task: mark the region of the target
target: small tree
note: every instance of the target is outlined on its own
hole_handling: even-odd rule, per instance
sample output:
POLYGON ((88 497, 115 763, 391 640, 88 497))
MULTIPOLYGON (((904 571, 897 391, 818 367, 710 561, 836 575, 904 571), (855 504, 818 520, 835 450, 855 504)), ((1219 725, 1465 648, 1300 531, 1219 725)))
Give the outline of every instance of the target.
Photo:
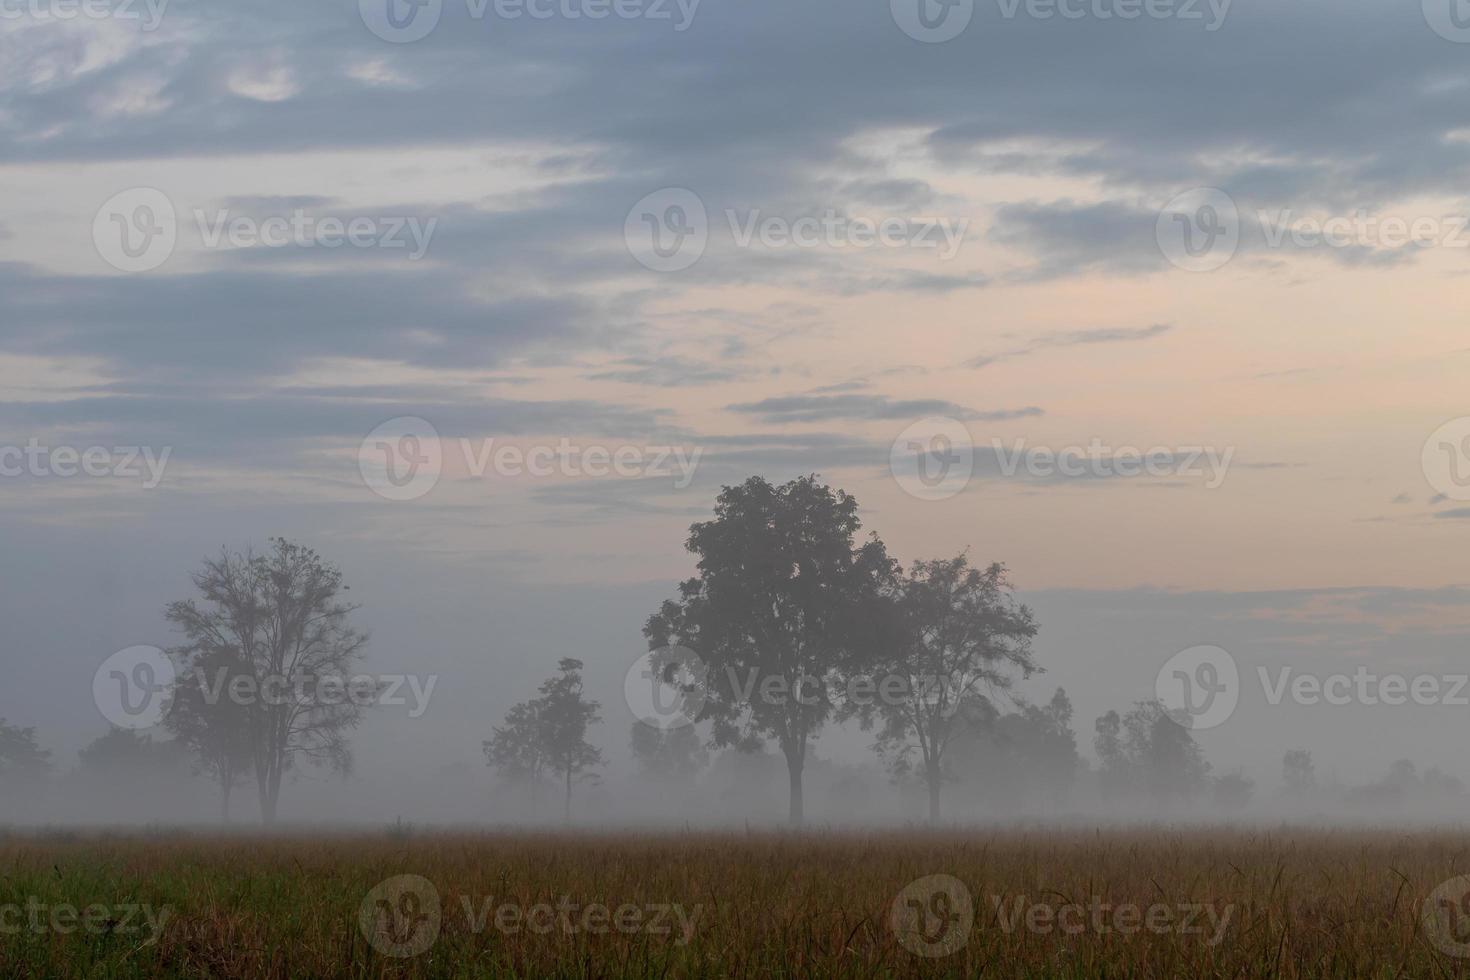
POLYGON ((1213 788, 1213 798, 1215 806, 1227 812, 1238 812, 1247 808, 1253 799, 1255 786, 1254 781, 1237 771, 1221 775, 1215 782, 1213 788))
POLYGON ((1116 797, 1127 790, 1130 777, 1129 767, 1122 740, 1122 718, 1115 709, 1098 718, 1095 724, 1094 750, 1099 760, 1100 766, 1099 778, 1102 795, 1106 798, 1116 797))
POLYGON ((41 749, 38 744, 35 729, 9 725, 0 717, 0 786, 15 787, 44 778, 50 769, 50 753, 41 749))
POLYGON ((573 782, 593 777, 588 770, 605 764, 601 751, 586 741, 586 735, 590 726, 600 721, 600 703, 584 698, 581 671, 584 665, 580 660, 565 658, 558 663, 559 675, 545 682, 541 688, 540 724, 545 738, 545 752, 551 772, 561 775, 565 785, 564 820, 570 820, 570 814, 573 782))
POLYGON ((937 823, 940 817, 940 789, 947 777, 946 752, 965 729, 965 717, 989 693, 1009 690, 1015 673, 1024 678, 1038 672, 1029 647, 1037 631, 1030 609, 1014 600, 1004 566, 995 563, 983 570, 971 567, 965 554, 952 559, 918 562, 899 585, 895 599, 896 632, 891 649, 877 660, 877 673, 860 704, 849 705, 843 713, 861 716, 865 728, 871 726, 874 713, 882 721, 875 748, 897 773, 917 767, 928 790, 930 820, 937 823))
POLYGON ((600 703, 584 698, 581 671, 584 665, 580 660, 565 658, 558 663, 559 674, 543 683, 538 698, 514 706, 508 714, 505 725, 495 729, 492 738, 483 744, 488 762, 507 776, 528 781, 533 789, 544 771, 560 776, 565 786, 564 819, 570 820, 572 790, 574 782, 595 777, 589 770, 603 764, 601 751, 586 741, 587 730, 600 720, 600 703))
POLYGON ((175 777, 185 775, 187 758, 183 747, 174 741, 155 741, 152 736, 135 731, 113 727, 108 733, 95 739, 78 752, 79 772, 83 776, 124 785, 142 776, 175 777))
POLYGON ((1129 793, 1147 792, 1162 801, 1171 797, 1190 798, 1207 787, 1210 767, 1189 728, 1179 722, 1160 701, 1139 701, 1123 716, 1112 710, 1097 720, 1094 744, 1101 766, 1101 786, 1105 796, 1129 793))
POLYGON ((1202 750, 1194 740, 1190 729, 1175 719, 1160 701, 1150 700, 1137 703, 1123 719, 1124 751, 1134 769, 1141 777, 1140 781, 1158 800, 1172 797, 1189 798, 1205 786, 1210 766, 1204 759, 1202 750))
MULTIPOLYGON (((274 538, 269 554, 223 552, 219 558, 207 561, 192 578, 200 596, 170 604, 165 615, 188 641, 176 653, 186 659, 230 664, 231 672, 250 681, 247 697, 223 686, 210 696, 234 699, 244 707, 261 816, 266 825, 275 822, 284 773, 303 761, 345 774, 353 763, 347 735, 361 722, 364 708, 378 693, 357 688, 345 693, 341 688, 356 670, 368 637, 349 626, 348 618, 357 607, 341 600, 344 587, 341 572, 311 549, 274 538)), ((229 733, 220 733, 218 743, 228 744, 229 733)))
POLYGON ((216 782, 221 791, 221 818, 226 823, 230 821, 232 791, 249 780, 254 761, 249 710, 226 693, 237 676, 246 676, 241 657, 233 650, 206 647, 192 651, 175 651, 179 668, 170 709, 164 727, 194 756, 196 772, 208 776, 216 782))
POLYGON ((1285 753, 1283 760, 1283 777, 1288 794, 1295 796, 1306 796, 1316 789, 1316 774, 1311 752, 1301 749, 1294 749, 1285 753))
POLYGON ((515 705, 509 712, 503 726, 494 728, 492 738, 482 744, 489 764, 510 780, 524 783, 530 788, 534 802, 536 789, 547 767, 544 744, 538 716, 539 702, 534 701, 515 705))
POLYGON ((634 722, 630 734, 630 747, 641 771, 645 774, 656 778, 683 781, 690 780, 707 766, 710 755, 693 726, 686 725, 664 731, 640 722, 634 722))

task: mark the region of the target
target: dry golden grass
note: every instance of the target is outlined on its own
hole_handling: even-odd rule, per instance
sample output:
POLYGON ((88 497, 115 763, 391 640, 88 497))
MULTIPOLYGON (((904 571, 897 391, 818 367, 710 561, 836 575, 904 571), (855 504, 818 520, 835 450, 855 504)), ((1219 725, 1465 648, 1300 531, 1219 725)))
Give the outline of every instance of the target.
MULTIPOLYGON (((864 836, 687 834, 664 836, 331 836, 311 839, 132 836, 15 836, 0 839, 0 908, 109 906, 111 928, 63 933, 49 927, 0 934, 0 977, 29 977, 678 977, 934 976, 1175 978, 1460 977, 1470 963, 1437 950, 1420 912, 1435 886, 1470 870, 1470 837, 1453 833, 1133 831, 894 832, 864 836), (1173 909, 1206 905, 1225 922, 1218 944, 1202 933, 1113 931, 1007 928, 995 900, 1008 910, 1021 897, 1053 907, 1091 901, 1173 909), (916 880, 941 873, 959 879, 973 898, 975 923, 963 948, 939 959, 915 955, 897 937, 889 918, 899 892, 916 880), (669 932, 565 932, 561 919, 546 933, 500 931, 491 919, 477 930, 464 901, 477 916, 487 905, 680 906, 696 922, 687 944, 672 913, 669 932), (438 939, 418 957, 399 959, 377 952, 358 922, 364 901, 378 884, 404 874, 432 882, 442 914, 438 939), (141 904, 172 912, 157 940, 121 927, 119 908, 141 904)), ((396 938, 412 940, 425 920, 406 917, 396 938)), ((386 907, 416 915, 426 909, 394 899, 386 907)), ((369 901, 369 921, 390 927, 369 901)))

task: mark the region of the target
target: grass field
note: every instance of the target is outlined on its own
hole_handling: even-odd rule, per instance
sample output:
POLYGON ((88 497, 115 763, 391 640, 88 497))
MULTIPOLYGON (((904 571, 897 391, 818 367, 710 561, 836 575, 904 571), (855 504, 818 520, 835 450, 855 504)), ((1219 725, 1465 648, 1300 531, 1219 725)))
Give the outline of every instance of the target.
POLYGON ((1470 937, 1466 883, 1453 880, 1470 869, 1470 836, 1447 833, 1134 831, 889 833, 879 835, 453 836, 390 834, 314 838, 133 835, 16 835, 0 838, 0 977, 806 977, 1435 977, 1468 975, 1457 942, 1470 937))

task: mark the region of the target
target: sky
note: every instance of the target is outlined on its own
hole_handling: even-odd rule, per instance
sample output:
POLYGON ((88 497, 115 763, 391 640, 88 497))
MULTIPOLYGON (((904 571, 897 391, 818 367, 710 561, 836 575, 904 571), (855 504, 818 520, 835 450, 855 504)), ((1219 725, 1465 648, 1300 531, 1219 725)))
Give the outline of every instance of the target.
MULTIPOLYGON (((1235 718, 1200 736, 1213 759, 1274 779, 1286 748, 1312 747, 1322 768, 1378 772, 1400 756, 1458 771, 1464 707, 1269 705, 1256 668, 1453 674, 1470 639, 1470 441, 1466 272, 1470 272, 1470 22, 1457 0, 1394 4, 1315 0, 805 0, 380 0, 231 4, 202 0, 0 0, 0 609, 5 621, 0 712, 66 757, 107 728, 91 698, 92 673, 115 650, 176 642, 161 614, 205 556, 283 536, 308 543, 344 568, 376 670, 437 674, 442 685, 423 717, 371 719, 358 737, 361 778, 443 761, 478 765, 488 730, 567 655, 582 658, 606 708, 608 742, 622 741, 622 674, 644 650, 641 623, 693 568, 683 540, 726 483, 815 473, 858 497, 864 522, 902 562, 957 554, 1004 563, 1041 624, 1034 697, 1068 688, 1085 745, 1097 714, 1151 695, 1166 660, 1200 644, 1225 648, 1247 679, 1235 718)), ((828 743, 844 759, 867 753, 857 735, 828 743)))

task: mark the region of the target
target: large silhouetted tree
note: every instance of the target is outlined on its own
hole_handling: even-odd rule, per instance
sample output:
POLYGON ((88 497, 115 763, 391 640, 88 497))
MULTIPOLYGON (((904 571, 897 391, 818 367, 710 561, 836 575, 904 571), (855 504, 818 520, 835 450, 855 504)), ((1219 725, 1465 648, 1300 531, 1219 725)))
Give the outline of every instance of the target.
POLYGON ((756 477, 720 493, 712 520, 692 525, 686 547, 698 558, 697 575, 681 584, 678 599, 668 601, 648 620, 644 633, 655 650, 677 643, 694 650, 707 665, 704 717, 712 721, 711 740, 715 747, 754 748, 769 738, 778 744, 788 764, 791 822, 803 821, 802 775, 809 745, 835 711, 835 681, 861 669, 876 654, 883 590, 895 574, 894 565, 877 536, 858 546, 854 540, 861 526, 854 498, 806 476, 778 487, 756 477))
MULTIPOLYGON (((192 576, 199 596, 169 605, 166 618, 185 635, 186 643, 175 652, 186 661, 229 664, 228 676, 248 679, 241 685, 222 683, 221 674, 206 675, 213 699, 229 698, 244 710, 260 810, 264 823, 275 822, 283 775, 302 761, 347 773, 352 761, 348 736, 379 692, 352 680, 368 637, 349 626, 348 617, 357 607, 341 600, 345 588, 340 570, 309 548, 274 538, 268 554, 226 552, 207 562, 192 576)), ((229 742, 229 733, 219 733, 221 743, 229 742)))
POLYGON ((995 563, 984 569, 971 567, 965 554, 951 559, 916 562, 909 574, 898 582, 892 601, 897 628, 874 666, 874 675, 844 712, 858 714, 868 728, 875 718, 880 722, 875 748, 897 773, 917 770, 928 789, 930 822, 939 821, 941 785, 947 779, 946 754, 952 743, 967 731, 969 716, 988 695, 1010 688, 1016 674, 1025 679, 1039 670, 1031 656, 1031 641, 1038 631, 1029 608, 1015 601, 1004 566, 995 563))

